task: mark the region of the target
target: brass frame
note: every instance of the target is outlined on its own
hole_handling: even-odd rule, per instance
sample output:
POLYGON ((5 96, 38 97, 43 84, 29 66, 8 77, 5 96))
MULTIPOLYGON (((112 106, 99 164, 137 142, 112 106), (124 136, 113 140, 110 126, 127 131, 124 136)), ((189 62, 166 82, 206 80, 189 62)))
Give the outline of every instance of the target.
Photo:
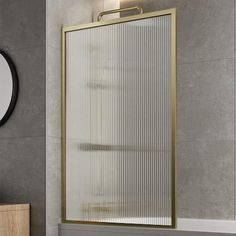
POLYGON ((66 27, 62 27, 62 65, 61 69, 62 77, 62 97, 61 110, 62 120, 61 124, 62 134, 62 195, 62 223, 72 223, 83 224, 98 225, 131 226, 136 227, 140 226, 144 227, 161 228, 176 228, 176 8, 170 9, 136 15, 115 19, 104 21, 100 21, 92 23, 80 25, 66 27), (172 23, 171 27, 172 33, 171 45, 172 49, 172 66, 171 64, 172 72, 172 199, 171 206, 172 208, 171 225, 158 225, 136 224, 114 223, 99 222, 85 221, 81 221, 67 220, 66 217, 66 33, 85 29, 99 27, 116 24, 133 21, 155 17, 163 16, 166 15, 172 15, 172 23))

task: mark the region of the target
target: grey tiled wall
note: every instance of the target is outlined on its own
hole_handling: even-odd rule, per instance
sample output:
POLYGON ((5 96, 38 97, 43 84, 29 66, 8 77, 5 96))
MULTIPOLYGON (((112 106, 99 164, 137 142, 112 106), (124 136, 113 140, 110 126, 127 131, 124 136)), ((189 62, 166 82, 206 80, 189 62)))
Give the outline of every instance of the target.
POLYGON ((178 24, 177 32, 178 72, 177 125, 177 136, 178 190, 178 216, 189 218, 235 219, 235 104, 235 76, 234 55, 235 45, 234 41, 235 23, 235 0, 121 0, 121 7, 136 5, 142 6, 146 12, 176 7, 178 24))
POLYGON ((0 128, 0 202, 29 202, 31 205, 31 223, 32 227, 31 236, 45 236, 46 219, 45 215, 46 207, 46 188, 45 184, 46 178, 46 97, 46 14, 46 2, 39 0, 22 0, 18 1, 14 0, 0 0, 0 48, 6 51, 12 58, 15 63, 19 77, 19 87, 20 85, 19 98, 16 107, 10 119, 4 126, 0 128))

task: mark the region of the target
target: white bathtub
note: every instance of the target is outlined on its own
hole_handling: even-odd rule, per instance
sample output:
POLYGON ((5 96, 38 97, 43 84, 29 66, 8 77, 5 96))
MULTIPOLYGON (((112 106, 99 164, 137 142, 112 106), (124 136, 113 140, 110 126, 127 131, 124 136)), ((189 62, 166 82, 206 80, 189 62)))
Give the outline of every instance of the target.
POLYGON ((60 224, 59 227, 60 236, 149 236, 196 236, 212 236, 218 235, 220 236, 225 235, 230 236, 228 235, 236 236, 236 221, 214 220, 190 219, 178 219, 177 225, 177 229, 169 230, 162 229, 144 228, 133 227, 117 226, 102 226, 92 225, 70 224, 60 224))

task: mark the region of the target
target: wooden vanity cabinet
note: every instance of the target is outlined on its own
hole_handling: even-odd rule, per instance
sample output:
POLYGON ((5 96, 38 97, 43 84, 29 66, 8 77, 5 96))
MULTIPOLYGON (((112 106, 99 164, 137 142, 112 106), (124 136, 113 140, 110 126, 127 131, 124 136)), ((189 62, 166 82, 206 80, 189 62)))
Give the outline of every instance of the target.
POLYGON ((30 205, 28 204, 0 204, 0 236, 29 236, 30 234, 30 205))

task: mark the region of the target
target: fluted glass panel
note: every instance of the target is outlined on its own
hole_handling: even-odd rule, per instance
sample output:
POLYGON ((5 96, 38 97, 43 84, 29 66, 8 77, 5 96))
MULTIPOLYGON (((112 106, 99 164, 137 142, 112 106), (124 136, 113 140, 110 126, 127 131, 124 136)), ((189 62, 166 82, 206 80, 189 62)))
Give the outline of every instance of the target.
POLYGON ((171 147, 172 135, 171 119, 172 115, 171 44, 171 16, 167 15, 145 19, 70 32, 66 33, 66 197, 66 218, 69 220, 135 224, 170 225, 172 212, 171 205, 171 164, 172 151, 171 147))

